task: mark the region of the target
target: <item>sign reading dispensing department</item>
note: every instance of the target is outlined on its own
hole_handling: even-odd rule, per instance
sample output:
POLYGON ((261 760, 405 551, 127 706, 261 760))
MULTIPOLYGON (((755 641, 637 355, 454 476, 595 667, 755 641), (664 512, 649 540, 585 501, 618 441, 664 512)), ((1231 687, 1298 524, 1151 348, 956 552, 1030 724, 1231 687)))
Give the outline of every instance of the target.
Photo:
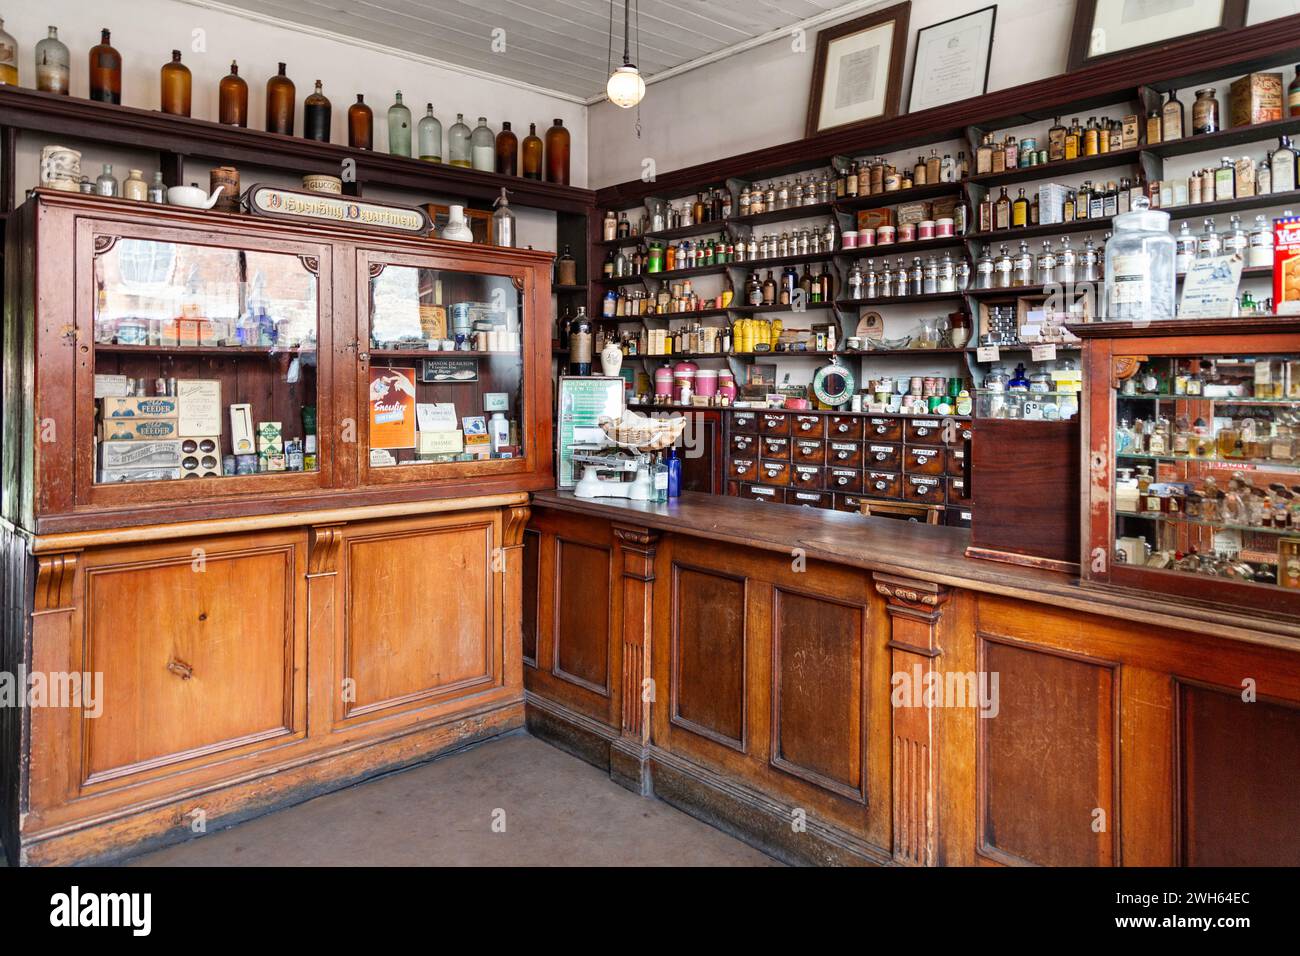
POLYGON ((248 189, 247 200, 250 212, 275 218, 295 220, 317 220, 378 229, 412 235, 424 236, 430 232, 431 224, 427 214, 420 208, 362 200, 357 198, 291 190, 267 185, 257 184, 248 189))

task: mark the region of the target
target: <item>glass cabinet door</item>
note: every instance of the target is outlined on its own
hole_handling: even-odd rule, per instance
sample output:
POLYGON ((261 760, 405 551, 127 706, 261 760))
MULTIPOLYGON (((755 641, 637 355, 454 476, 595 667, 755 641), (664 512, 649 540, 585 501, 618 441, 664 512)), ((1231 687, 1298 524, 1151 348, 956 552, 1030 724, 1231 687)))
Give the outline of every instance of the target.
POLYGON ((413 258, 389 257, 367 261, 368 289, 363 337, 367 361, 362 363, 366 429, 365 459, 371 481, 424 480, 446 476, 520 470, 536 436, 526 434, 523 277, 440 267, 413 258))
MULTIPOLYGON (((1276 589, 1300 590, 1300 356, 1207 354, 1202 356, 1148 357, 1114 392, 1114 554, 1116 570, 1133 567, 1165 575, 1191 576, 1276 589)), ((1207 594, 1214 582, 1205 579, 1201 595, 1207 594)))
POLYGON ((150 235, 95 235, 93 324, 94 486, 150 484, 203 479, 225 482, 230 479, 299 475, 298 485, 318 485, 322 465, 317 426, 319 332, 321 325, 320 250, 312 246, 310 254, 264 248, 241 248, 184 241, 183 232, 169 240, 150 235))

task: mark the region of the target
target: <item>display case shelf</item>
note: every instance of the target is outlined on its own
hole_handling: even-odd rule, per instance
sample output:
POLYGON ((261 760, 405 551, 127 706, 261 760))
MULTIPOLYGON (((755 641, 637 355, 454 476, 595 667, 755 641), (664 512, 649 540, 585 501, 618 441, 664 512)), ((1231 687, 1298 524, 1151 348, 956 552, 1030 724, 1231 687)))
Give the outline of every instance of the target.
POLYGON ((834 214, 839 204, 834 201, 771 210, 760 213, 734 216, 727 219, 727 223, 737 226, 753 226, 826 217, 834 214))

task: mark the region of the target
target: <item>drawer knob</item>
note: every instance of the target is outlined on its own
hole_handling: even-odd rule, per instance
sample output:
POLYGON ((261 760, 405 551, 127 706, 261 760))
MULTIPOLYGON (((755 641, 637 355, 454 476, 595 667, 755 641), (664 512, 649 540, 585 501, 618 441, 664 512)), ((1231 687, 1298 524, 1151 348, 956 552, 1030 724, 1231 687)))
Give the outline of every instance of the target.
POLYGON ((875 486, 876 490, 884 491, 887 487, 887 483, 883 481, 876 481, 875 486))
POLYGON ((926 436, 930 433, 928 428, 921 427, 916 429, 916 434, 920 436, 926 436))
POLYGON ((878 452, 874 455, 877 461, 884 461, 888 457, 886 453, 878 452))
POLYGON ((837 458, 841 460, 845 460, 849 457, 849 453, 844 451, 839 451, 841 452, 837 452, 837 458))
POLYGON ((885 434, 887 430, 887 427, 882 425, 877 425, 876 430, 877 434, 885 434))

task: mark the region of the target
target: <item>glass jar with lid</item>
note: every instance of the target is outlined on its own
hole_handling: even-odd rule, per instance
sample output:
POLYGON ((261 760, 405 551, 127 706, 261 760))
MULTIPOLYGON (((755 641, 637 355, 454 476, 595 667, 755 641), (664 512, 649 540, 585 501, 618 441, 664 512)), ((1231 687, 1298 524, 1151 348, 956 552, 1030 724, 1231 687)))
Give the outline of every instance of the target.
POLYGON ((1169 232, 1169 213, 1151 209, 1145 196, 1134 200, 1132 211, 1114 217, 1114 235, 1105 246, 1105 318, 1114 321, 1157 321, 1175 318, 1175 241, 1169 232))

